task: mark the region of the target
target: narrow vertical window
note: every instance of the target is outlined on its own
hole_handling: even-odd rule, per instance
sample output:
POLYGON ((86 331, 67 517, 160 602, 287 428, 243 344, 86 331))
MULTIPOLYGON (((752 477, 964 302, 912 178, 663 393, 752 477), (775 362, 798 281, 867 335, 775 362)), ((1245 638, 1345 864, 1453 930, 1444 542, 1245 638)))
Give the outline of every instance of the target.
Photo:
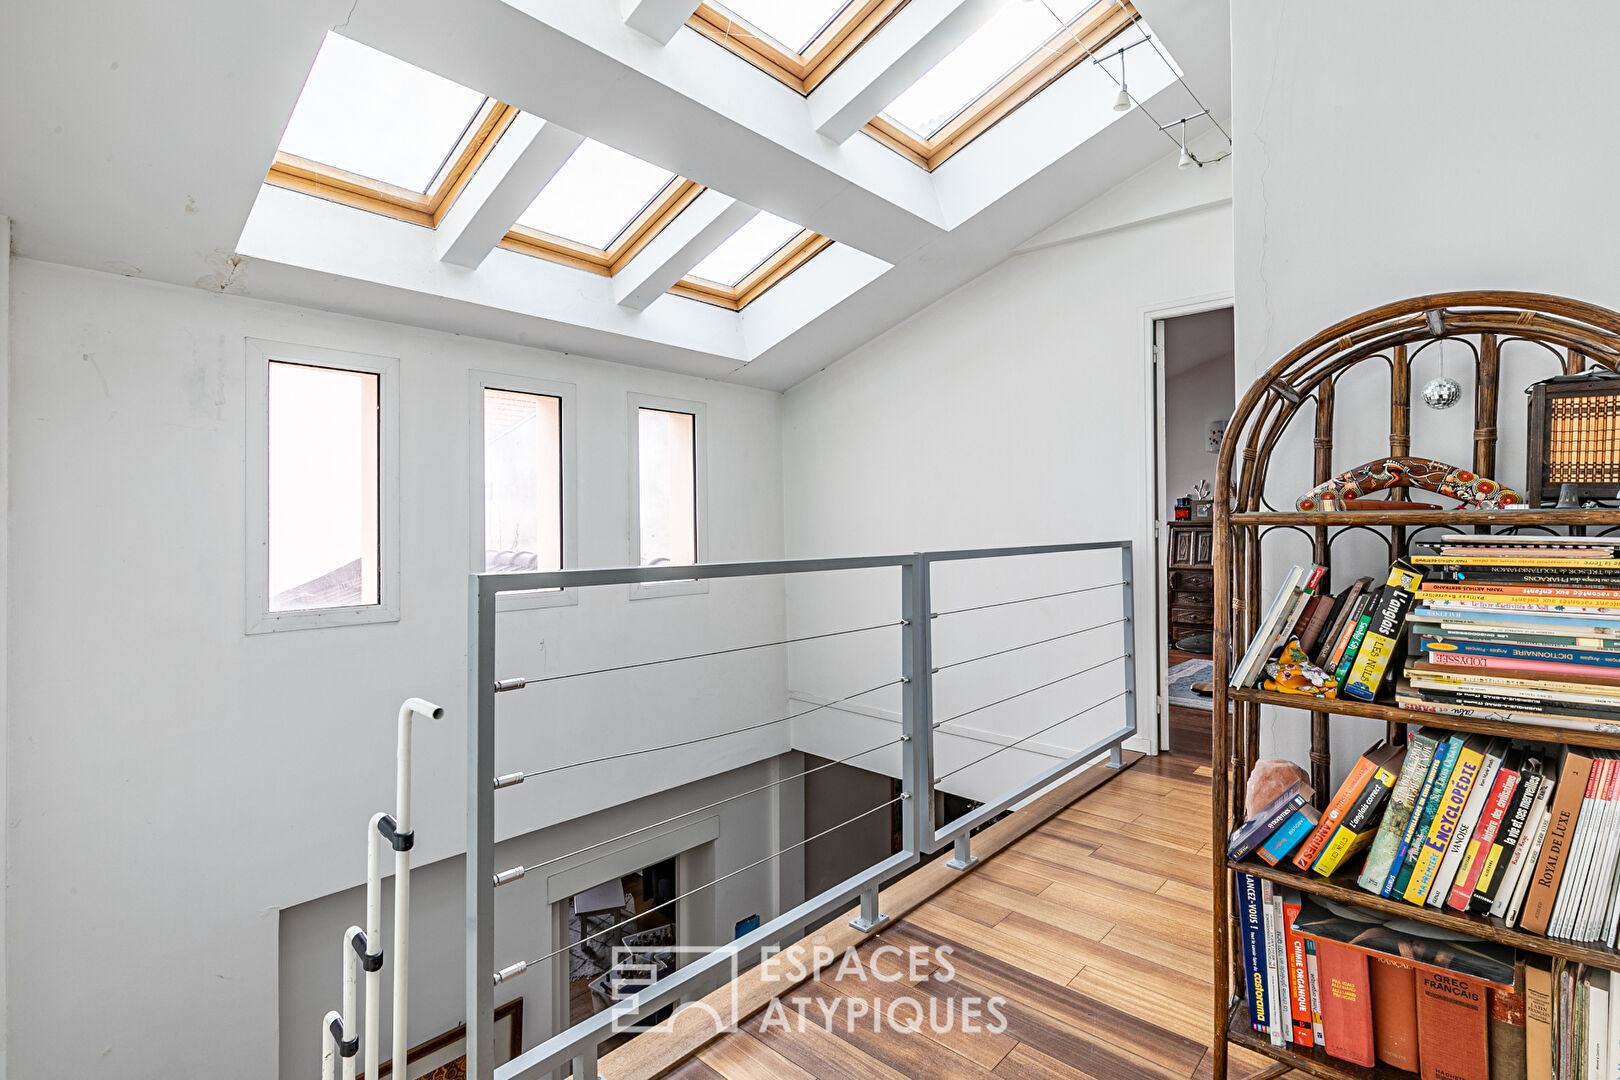
POLYGON ((273 360, 267 364, 267 611, 273 613, 379 605, 381 599, 379 374, 273 360))
POLYGON ((691 413, 642 406, 638 408, 639 554, 640 565, 688 565, 698 562, 697 469, 697 416, 691 413))
POLYGON ((560 397, 485 387, 483 393, 484 478, 484 571, 553 571, 563 568, 563 504, 562 401, 560 397))

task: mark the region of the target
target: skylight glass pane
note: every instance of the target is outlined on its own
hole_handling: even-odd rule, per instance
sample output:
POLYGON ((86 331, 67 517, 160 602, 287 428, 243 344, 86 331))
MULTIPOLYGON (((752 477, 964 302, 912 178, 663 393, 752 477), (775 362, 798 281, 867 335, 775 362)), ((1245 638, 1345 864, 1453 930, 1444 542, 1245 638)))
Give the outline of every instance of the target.
POLYGON ((852 0, 732 0, 723 6, 715 5, 721 12, 735 16, 766 35, 789 52, 801 55, 815 39, 849 4, 852 0))
POLYGON ((599 250, 606 250, 673 178, 674 174, 588 138, 580 145, 517 221, 521 225, 599 250))
POLYGON ((482 108, 486 96, 331 32, 327 34, 278 148, 283 152, 418 193, 426 193, 482 108))
POLYGON ((1031 56, 1062 28, 1096 5, 1094 0, 1007 0, 996 15, 885 108, 882 116, 927 140, 1031 56))
POLYGON ((802 226, 762 211, 734 233, 691 271, 691 276, 733 288, 802 231, 802 226))

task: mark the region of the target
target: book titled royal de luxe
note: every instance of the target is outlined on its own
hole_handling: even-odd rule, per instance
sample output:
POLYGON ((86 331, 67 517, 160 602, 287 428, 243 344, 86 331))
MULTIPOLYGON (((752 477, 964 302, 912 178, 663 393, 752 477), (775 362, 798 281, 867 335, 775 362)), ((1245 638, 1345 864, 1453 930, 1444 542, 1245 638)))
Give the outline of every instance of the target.
POLYGON ((1393 662, 1402 645, 1402 626, 1415 598, 1416 591, 1422 580, 1421 574, 1403 561, 1397 560, 1392 566, 1380 598, 1369 610, 1370 618, 1357 653, 1342 686, 1342 694, 1355 699, 1372 702, 1394 666, 1393 662))
POLYGON ((1469 737, 1459 752, 1456 763, 1446 784, 1437 810, 1425 836, 1403 898, 1410 903, 1424 905, 1463 814, 1474 785, 1483 767, 1489 739, 1478 735, 1469 737))
POLYGON ((1410 965, 1372 956, 1369 967, 1369 979, 1373 1016, 1374 1047, 1377 1060, 1400 1069, 1415 1072, 1420 1068, 1416 1008, 1416 986, 1414 969, 1410 965))
POLYGON ((1534 864, 1530 869, 1530 879, 1519 921, 1520 928, 1538 934, 1545 934, 1554 908, 1569 852, 1569 847, 1591 776, 1595 756, 1582 748, 1572 746, 1566 749, 1547 818, 1546 832, 1534 864))
POLYGON ((1398 778, 1391 792, 1363 869, 1357 880, 1360 887, 1376 895, 1382 892, 1384 882, 1397 856, 1403 835, 1415 811, 1420 792, 1428 778, 1443 734, 1432 730, 1420 730, 1410 734, 1407 752, 1398 778))
POLYGON ((1403 765, 1407 747, 1393 744, 1374 751, 1370 758, 1374 765, 1373 772, 1312 866, 1312 871, 1323 877, 1331 876, 1352 856, 1370 846, 1379 825, 1383 807, 1403 765))
POLYGON ((1487 985, 1480 981, 1442 970, 1420 967, 1417 973, 1417 1015, 1419 1054, 1422 1080, 1490 1080, 1487 985))
POLYGON ((1319 823, 1294 855, 1293 862, 1300 870, 1309 871, 1379 768, 1403 748, 1379 743, 1360 756, 1324 811, 1319 823))
POLYGON ((1235 829, 1229 840, 1228 858, 1238 862, 1254 851, 1300 807, 1306 805, 1313 794, 1309 784, 1297 782, 1291 784, 1265 806, 1235 829))
POLYGON ((1375 1054, 1368 957, 1363 953, 1330 941, 1317 940, 1317 952, 1325 1050, 1328 1055, 1368 1067, 1374 1066, 1375 1054))

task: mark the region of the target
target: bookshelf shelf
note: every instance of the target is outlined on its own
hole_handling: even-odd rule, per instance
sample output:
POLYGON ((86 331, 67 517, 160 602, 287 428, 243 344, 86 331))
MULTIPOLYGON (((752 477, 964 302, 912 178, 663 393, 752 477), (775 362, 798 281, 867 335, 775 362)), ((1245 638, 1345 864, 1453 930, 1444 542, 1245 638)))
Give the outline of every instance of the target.
MULTIPOLYGON (((1350 370, 1366 363, 1372 370, 1357 372, 1359 390, 1388 371, 1388 456, 1399 459, 1441 449, 1412 438, 1414 360, 1433 364, 1437 341, 1459 342, 1474 355, 1472 473, 1498 477, 1497 433, 1512 407, 1499 402, 1503 348, 1511 342, 1541 346, 1514 352, 1538 356, 1514 368, 1527 382, 1594 369, 1620 370, 1620 312, 1556 296, 1510 292, 1458 292, 1417 297, 1371 309, 1322 330, 1273 364, 1244 393, 1229 423, 1215 471, 1215 557, 1212 842, 1223 853, 1230 830, 1244 818, 1246 781, 1260 756, 1262 708, 1289 708, 1310 729, 1309 777, 1322 803, 1332 794, 1332 720, 1341 715, 1384 721, 1389 739, 1403 739, 1408 724, 1548 743, 1620 750, 1620 734, 1429 713, 1383 704, 1318 699, 1228 687, 1231 666, 1244 651, 1276 586, 1277 574, 1267 574, 1267 559, 1301 560, 1298 538, 1283 554, 1271 531, 1289 527, 1309 544, 1312 562, 1331 567, 1337 539, 1367 525, 1387 538, 1391 557, 1405 557, 1410 533, 1426 526, 1467 533, 1482 528, 1549 527, 1596 533, 1620 530, 1620 510, 1591 509, 1274 511, 1263 508, 1264 496, 1291 506, 1294 496, 1361 461, 1334 461, 1335 400, 1338 383, 1350 370), (1285 491, 1267 490, 1271 472, 1297 488, 1285 491)), ((1414 1074, 1386 1067, 1367 1069, 1292 1047, 1278 1048, 1250 1029, 1244 998, 1233 876, 1236 869, 1323 898, 1460 932, 1539 954, 1620 970, 1620 950, 1529 934, 1487 917, 1440 911, 1376 897, 1345 881, 1216 858, 1214 862, 1214 955, 1212 1080, 1228 1080, 1228 1047, 1236 1044, 1289 1068, 1326 1080, 1415 1080, 1414 1074)), ((1392 501, 1424 496, 1414 486, 1389 488, 1392 501)))
POLYGON ((1247 1005, 1241 1002, 1233 1009, 1228 1023, 1226 1037, 1232 1043, 1290 1067, 1298 1072, 1326 1080, 1418 1080, 1418 1074, 1381 1064, 1370 1068, 1329 1057, 1319 1048, 1308 1051, 1290 1044, 1282 1047, 1275 1046, 1265 1037, 1253 1031, 1250 1026, 1247 1005))
POLYGON ((1270 511, 1236 512, 1229 515, 1232 526, 1254 527, 1276 525, 1341 526, 1358 525, 1413 526, 1512 526, 1517 525, 1614 527, 1620 523, 1615 510, 1560 510, 1548 508, 1519 510, 1384 511, 1372 510, 1335 511, 1270 511))
POLYGON ((1229 700, 1298 709, 1304 711, 1382 720, 1391 723, 1434 726, 1450 730, 1510 737, 1521 740, 1576 745, 1604 749, 1620 749, 1620 733, 1596 732, 1521 722, 1469 718, 1455 715, 1409 710, 1396 705, 1369 703, 1349 700, 1311 698, 1301 695, 1290 695, 1255 689, 1228 689, 1229 700))
POLYGON ((1610 969, 1620 968, 1620 950, 1610 949, 1601 944, 1582 943, 1541 936, 1507 926, 1498 918, 1418 906, 1402 901, 1374 896, 1339 875, 1328 879, 1301 871, 1294 867, 1271 867, 1261 862, 1228 862, 1228 869, 1259 877, 1314 895, 1480 938, 1527 951, 1610 969))

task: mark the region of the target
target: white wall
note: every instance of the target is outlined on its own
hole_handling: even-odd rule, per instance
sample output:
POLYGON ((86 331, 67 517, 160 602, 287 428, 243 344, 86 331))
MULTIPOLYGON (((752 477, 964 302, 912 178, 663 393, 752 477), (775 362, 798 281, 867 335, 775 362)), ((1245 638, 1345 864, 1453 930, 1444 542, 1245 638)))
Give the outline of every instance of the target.
MULTIPOLYGON (((10 612, 29 631, 10 640, 7 925, 11 1068, 26 1076, 203 1076, 277 1076, 278 912, 361 881, 366 819, 391 803, 394 709, 410 693, 441 702, 448 718, 418 727, 415 816, 418 866, 450 858, 463 849, 466 574, 469 568, 468 370, 487 369, 577 384, 580 555, 586 565, 622 564, 629 558, 629 392, 705 401, 709 430, 708 560, 772 557, 782 548, 776 394, 18 259, 12 263, 10 612), (244 350, 247 336, 400 357, 402 612, 399 623, 244 636, 244 350), (199 1049, 199 1038, 226 1040, 229 1059, 199 1049)), ((781 660, 746 654, 646 677, 555 683, 502 697, 497 758, 502 770, 530 769, 781 715, 786 689, 781 660)), ((584 596, 579 606, 501 615, 501 671, 529 675, 778 637, 785 622, 779 585, 729 581, 702 595, 632 601, 621 588, 584 596)), ((501 793, 499 835, 508 838, 787 750, 785 726, 637 760, 634 768, 582 769, 501 793)), ((412 1033, 430 1034, 461 1018, 413 1015, 412 1033)))
MULTIPOLYGON (((1591 0, 1561 8, 1557 19, 1526 24, 1507 0, 1471 4, 1464 19, 1455 5, 1412 5, 1380 0, 1351 7, 1261 0, 1232 6, 1238 380, 1241 388, 1295 345, 1329 324, 1384 302, 1448 290, 1501 289, 1548 292, 1620 308, 1620 269, 1604 247, 1620 226, 1620 204, 1612 196, 1612 141, 1604 137, 1618 86, 1610 54, 1620 31, 1620 6, 1591 0)), ((1387 450, 1387 374, 1357 371, 1364 384, 1340 390, 1334 469, 1346 469, 1387 450)), ((1515 387, 1556 372, 1510 346, 1504 359, 1499 480, 1517 487, 1523 480, 1524 411, 1515 387)), ((1444 414, 1414 404, 1412 452, 1467 464, 1472 394, 1444 414)), ((1273 467, 1272 500, 1291 499, 1309 485, 1308 409, 1281 452, 1297 467, 1273 467)), ((1290 711, 1266 722, 1262 749, 1306 761, 1309 729, 1302 713, 1290 711)), ((1335 717, 1333 754, 1340 775, 1383 728, 1335 717)), ((1368 574, 1383 560, 1377 553, 1358 549, 1354 559, 1334 558, 1368 574)), ((1448 352, 1447 371, 1469 386, 1472 370, 1459 352, 1448 352)), ((1439 371, 1431 348, 1413 374, 1418 387, 1439 371)), ((1304 558, 1304 550, 1270 555, 1272 562, 1304 558)))
MULTIPOLYGON (((1126 538, 1135 542, 1141 581, 1151 581, 1153 496, 1148 420, 1150 311, 1230 291, 1231 237, 1223 168, 1177 172, 1173 155, 1031 241, 1027 250, 786 393, 782 414, 787 552, 847 554, 1126 538)), ((941 719, 1120 651, 1117 628, 936 677, 936 718, 941 719)), ((971 626, 937 622, 936 664, 1074 629, 1119 612, 1118 592, 990 612, 971 626)), ((935 606, 1016 597, 1108 580, 1117 573, 1118 556, 1048 558, 1015 568, 946 569, 935 606)), ((880 647, 851 644, 790 656, 789 684, 802 700, 831 700, 897 670, 888 641, 880 647)), ((1118 665, 1078 679, 1051 695, 974 716, 962 724, 993 740, 1019 737, 1116 691, 1121 676, 1118 665)), ((795 724, 795 747, 834 758, 892 734, 897 697, 795 724)), ((883 617, 896 611, 892 583, 881 588, 851 584, 789 590, 790 628, 826 627, 839 613, 883 617)), ((980 800, 1053 760, 1018 750, 955 777, 954 790, 980 800)), ((1079 748, 1121 723, 1117 702, 1041 738, 1053 754, 1079 748)), ((994 748, 942 737, 936 755, 943 773, 994 748)), ((1141 640, 1155 641, 1152 588, 1136 595, 1136 626, 1141 640)), ((1143 666, 1138 685, 1153 686, 1153 669, 1143 666)), ((1141 726, 1151 730, 1151 694, 1141 726)))
POLYGON ((1165 485, 1162 512, 1167 519, 1171 517, 1175 499, 1187 495, 1200 480, 1213 484, 1217 453, 1209 449, 1209 423, 1229 418, 1234 407, 1233 334, 1231 308, 1170 319, 1165 328, 1165 427, 1165 485))

